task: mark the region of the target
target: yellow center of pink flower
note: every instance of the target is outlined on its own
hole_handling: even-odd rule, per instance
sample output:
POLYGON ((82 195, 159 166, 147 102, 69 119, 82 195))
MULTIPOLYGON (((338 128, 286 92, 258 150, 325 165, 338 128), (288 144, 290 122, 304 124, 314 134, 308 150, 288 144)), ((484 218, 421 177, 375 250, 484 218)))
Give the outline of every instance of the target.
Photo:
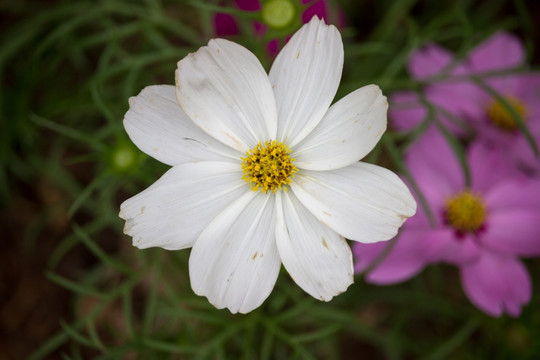
POLYGON ((275 140, 270 141, 265 141, 263 145, 260 141, 253 149, 246 152, 246 157, 241 158, 243 162, 242 167, 244 173, 243 178, 247 183, 251 184, 251 191, 257 191, 259 190, 265 193, 270 190, 275 193, 277 189, 281 190, 284 185, 290 185, 293 176, 298 170, 293 164, 294 159, 290 157, 291 150, 284 144, 275 140))
MULTIPOLYGON (((517 125, 514 117, 510 111, 501 102, 497 100, 493 100, 487 108, 487 114, 491 122, 498 127, 503 130, 508 131, 512 131, 516 129, 517 125)), ((519 100, 513 97, 506 97, 505 99, 507 103, 522 120, 524 120, 526 115, 526 109, 524 104, 519 100)))
POLYGON ((474 232, 480 229, 484 223, 486 216, 486 208, 481 198, 467 190, 446 200, 446 219, 453 228, 461 232, 474 232))

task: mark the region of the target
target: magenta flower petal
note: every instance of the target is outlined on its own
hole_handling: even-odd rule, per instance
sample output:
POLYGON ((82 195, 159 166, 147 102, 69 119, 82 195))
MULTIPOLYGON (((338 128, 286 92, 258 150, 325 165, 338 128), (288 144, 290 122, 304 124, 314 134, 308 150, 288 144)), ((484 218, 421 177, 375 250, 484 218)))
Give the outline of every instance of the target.
MULTIPOLYGON (((497 92, 503 97, 507 96, 511 96, 516 97, 519 90, 520 90, 521 84, 520 78, 514 74, 510 74, 512 75, 494 76, 488 77, 484 79, 484 82, 491 88, 497 92)), ((492 96, 488 93, 484 91, 483 98, 478 99, 480 100, 479 106, 483 107, 487 102, 492 100, 492 96)))
MULTIPOLYGON (((526 110, 525 123, 529 130, 537 145, 540 145, 540 73, 528 73, 514 76, 518 79, 518 86, 513 96, 522 101, 526 110)), ((511 158, 518 165, 523 167, 529 171, 540 172, 540 159, 536 157, 528 141, 519 131, 514 137, 516 138, 509 148, 511 158)))
POLYGON ((484 195, 484 199, 490 211, 495 212, 503 210, 526 209, 535 209, 536 211, 540 211, 540 180, 521 177, 514 177, 499 184, 490 191, 484 195))
POLYGON ((512 68, 522 65, 525 59, 525 50, 522 44, 518 38, 511 34, 502 31, 496 33, 473 49, 468 56, 467 61, 471 68, 471 73, 500 70, 512 68))
POLYGON ((355 268, 355 272, 358 273, 365 270, 384 253, 386 249, 390 246, 391 250, 380 264, 379 264, 365 276, 366 281, 375 284, 384 285, 401 282, 413 277, 421 271, 425 266, 427 261, 418 250, 418 240, 426 230, 421 228, 419 229, 410 229, 404 232, 396 239, 396 243, 386 242, 381 242, 369 244, 357 243, 353 244, 353 251, 356 259, 355 268))
POLYGON ((480 142, 475 142, 470 145, 468 159, 471 172, 471 187, 473 191, 487 193, 492 186, 500 183, 500 181, 513 175, 517 175, 517 171, 506 155, 501 152, 498 148, 491 148, 480 142))
POLYGON ((235 20, 231 15, 223 13, 217 13, 214 18, 214 26, 216 35, 220 37, 225 36, 238 35, 239 31, 238 25, 235 20))
MULTIPOLYGON (((538 174, 540 173, 540 158, 536 157, 536 156, 529 143, 524 137, 519 137, 515 142, 514 146, 512 146, 510 155, 514 162, 518 164, 528 171, 538 174)), ((535 144, 540 144, 540 130, 532 133, 533 137, 537 143, 535 144)))
POLYGON ((435 209, 441 208, 446 198, 458 192, 464 185, 464 177, 462 169, 458 162, 457 158, 447 142, 435 128, 430 128, 425 133, 409 150, 406 154, 406 162, 410 171, 413 175, 416 182, 422 192, 432 207, 435 209))
MULTIPOLYGON (((235 35, 239 34, 239 27, 236 21, 232 15, 224 13, 217 13, 214 17, 214 24, 215 34, 219 37, 235 35)), ((255 11, 260 10, 261 6, 258 0, 235 0, 235 4, 239 9, 247 11, 255 11)), ((261 30, 257 30, 258 35, 261 30)))
POLYGON ((317 16, 322 19, 328 22, 326 6, 325 1, 321 0, 311 1, 313 0, 302 0, 302 4, 306 4, 311 3, 309 7, 304 11, 302 15, 302 19, 303 23, 308 23, 313 16, 317 16))
POLYGON ((499 256, 491 253, 485 252, 482 257, 478 261, 466 266, 461 267, 461 275, 462 283, 465 293, 473 304, 488 314, 495 317, 501 316, 503 312, 507 312, 510 316, 517 317, 521 312, 521 307, 529 301, 531 297, 532 287, 531 280, 525 266, 518 260, 511 257, 499 256))
POLYGON ((303 5, 309 4, 302 14, 302 21, 305 23, 309 22, 313 16, 317 16, 322 19, 324 19, 326 23, 332 23, 339 28, 345 27, 347 23, 345 15, 343 11, 339 7, 331 5, 333 4, 325 0, 301 0, 303 5))
POLYGON ((520 99, 524 100, 528 105, 535 105, 539 106, 538 102, 540 99, 540 72, 535 72, 533 73, 526 73, 513 75, 517 80, 517 84, 516 89, 514 95, 520 99))
POLYGON ((409 131, 420 125, 427 117, 428 113, 426 108, 420 101, 416 93, 409 91, 402 92, 396 92, 391 95, 389 102, 389 111, 388 115, 391 121, 391 126, 397 130, 402 131, 409 131))
POLYGON ((514 209, 499 211, 491 214, 484 238, 483 239, 486 245, 502 253, 523 256, 540 256, 540 209, 514 209))
POLYGON ((484 109, 479 105, 479 101, 486 101, 486 96, 483 90, 474 84, 469 82, 450 82, 431 85, 426 91, 426 97, 430 102, 445 110, 442 114, 449 113, 458 118, 446 123, 446 125, 450 124, 449 128, 452 130, 455 128, 463 130, 463 124, 467 122, 464 117, 474 118, 484 114, 484 109))
POLYGON ((454 58, 453 53, 435 44, 427 44, 425 47, 414 52, 410 57, 407 65, 409 73, 416 79, 421 79, 441 74, 452 62, 454 58))
POLYGON ((274 57, 278 54, 280 49, 279 40, 277 39, 272 39, 267 43, 266 48, 267 52, 270 57, 274 57))
POLYGON ((238 8, 242 10, 251 11, 256 11, 261 9, 261 5, 259 0, 235 0, 235 2, 238 8))
POLYGON ((503 252, 525 256, 531 256, 540 255, 540 202, 540 181, 523 177, 506 180, 496 186, 484 196, 489 213, 489 219, 483 239, 486 245, 503 252))
POLYGON ((441 228, 430 231, 420 239, 420 248, 426 258, 433 262, 444 262, 459 265, 470 263, 476 261, 481 254, 482 250, 476 240, 470 235, 458 235, 455 230, 448 228, 441 228))
POLYGON ((481 120, 474 123, 477 136, 478 139, 489 146, 498 148, 510 157, 512 150, 521 136, 521 135, 518 131, 514 132, 509 132, 501 130, 500 128, 494 125, 493 125, 488 119, 486 114, 481 120))
MULTIPOLYGON (((540 158, 536 156, 533 149, 527 139, 520 133, 518 132, 514 134, 514 141, 507 147, 509 151, 509 155, 513 162, 524 169, 533 173, 540 174, 540 158)), ((532 137, 538 147, 540 147, 540 98, 533 103, 529 102, 527 106, 527 115, 525 122, 532 137)))

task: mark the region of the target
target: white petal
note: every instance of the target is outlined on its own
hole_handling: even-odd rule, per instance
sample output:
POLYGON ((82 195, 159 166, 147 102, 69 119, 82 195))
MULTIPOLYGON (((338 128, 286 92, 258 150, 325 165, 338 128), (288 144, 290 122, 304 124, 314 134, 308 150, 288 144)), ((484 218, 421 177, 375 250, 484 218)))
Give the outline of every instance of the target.
POLYGON ((254 147, 260 141, 275 139, 277 126, 275 98, 267 74, 258 60, 252 53, 242 46, 230 41, 222 39, 214 39, 209 42, 208 46, 203 47, 178 62, 178 68, 176 72, 176 95, 181 106, 186 113, 196 124, 213 137, 235 149, 243 152, 254 147))
POLYGON ((296 32, 278 55, 272 66, 269 76, 274 91, 278 113, 278 139, 291 147, 299 142, 314 129, 328 109, 336 93, 341 77, 343 62, 343 46, 339 32, 334 26, 325 24, 323 20, 313 17, 311 21, 296 32))
POLYGON ((388 240, 396 235, 399 228, 406 219, 414 214, 416 210, 416 204, 406 185, 391 171, 375 165, 360 162, 350 166, 335 170, 322 172, 303 170, 298 173, 291 184, 291 188, 300 201, 321 221, 335 231, 348 239, 366 243, 388 240))
POLYGON ((349 285, 353 283, 353 266, 351 250, 345 239, 324 225, 311 214, 298 200, 293 193, 279 192, 277 196, 276 208, 277 212, 277 218, 276 239, 281 261, 295 282, 305 291, 317 299, 328 301, 333 297, 345 291, 349 285))
POLYGON ((148 86, 136 96, 129 99, 130 108, 124 117, 124 126, 129 136, 136 146, 147 154, 164 163, 172 166, 188 162, 206 160, 216 160, 221 161, 229 159, 239 159, 241 155, 211 137, 195 125, 182 110, 176 99, 174 86, 167 85, 148 86))
POLYGON ((196 294, 206 296, 213 305, 220 309, 226 307, 233 313, 239 312, 246 313, 260 306, 270 293, 274 286, 281 266, 275 242, 275 198, 273 194, 266 194, 250 191, 241 197, 212 221, 208 227, 203 231, 193 247, 189 261, 189 266, 191 285, 196 294))
POLYGON ((355 91, 331 106, 329 110, 314 130, 291 151, 296 160, 295 165, 300 168, 314 170, 326 170, 335 169, 349 165, 361 159, 372 150, 386 129, 387 121, 386 115, 388 107, 388 102, 377 85, 369 85, 355 91))
POLYGON ((189 163, 173 167, 147 189, 122 203, 119 216, 127 221, 123 232, 133 237, 133 245, 140 248, 157 247, 162 247, 169 250, 173 250, 191 247, 204 228, 220 213, 243 193, 250 192, 249 187, 246 182, 241 179, 242 173, 240 164, 221 162, 202 162, 198 163, 189 163))

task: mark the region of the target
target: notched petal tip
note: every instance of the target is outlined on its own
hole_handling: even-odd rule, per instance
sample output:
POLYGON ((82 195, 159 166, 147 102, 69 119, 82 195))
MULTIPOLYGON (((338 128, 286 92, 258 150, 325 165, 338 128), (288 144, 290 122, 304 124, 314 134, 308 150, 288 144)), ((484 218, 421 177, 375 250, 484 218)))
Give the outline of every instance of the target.
POLYGON ((320 18, 317 14, 314 14, 308 23, 308 24, 317 23, 323 23, 321 24, 326 25, 324 18, 320 18))

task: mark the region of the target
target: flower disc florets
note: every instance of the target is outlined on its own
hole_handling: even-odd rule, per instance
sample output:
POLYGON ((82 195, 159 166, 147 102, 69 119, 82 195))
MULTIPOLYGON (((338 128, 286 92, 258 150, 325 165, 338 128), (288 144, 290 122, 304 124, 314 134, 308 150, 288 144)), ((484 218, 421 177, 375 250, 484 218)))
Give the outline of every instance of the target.
POLYGON ((255 191, 259 190, 265 193, 270 190, 275 193, 277 189, 281 190, 283 185, 287 185, 291 183, 291 179, 298 170, 292 163, 295 159, 290 157, 291 150, 284 144, 275 140, 270 141, 265 141, 263 145, 260 141, 253 149, 246 152, 246 157, 241 158, 243 159, 242 167, 244 174, 243 179, 247 182, 251 184, 251 190, 255 191))
POLYGON ((473 194, 469 191, 465 191, 447 200, 446 207, 446 219, 451 226, 457 230, 463 232, 474 232, 480 230, 485 220, 486 214, 485 206, 482 200, 479 196, 473 194))
MULTIPOLYGON (((509 112, 507 108, 499 101, 494 101, 487 107, 487 113, 489 118, 491 122, 501 129, 507 131, 512 131, 516 129, 517 125, 513 115, 509 112)), ((524 104, 519 100, 510 96, 505 99, 508 104, 515 112, 523 120, 526 114, 526 110, 524 104)))

